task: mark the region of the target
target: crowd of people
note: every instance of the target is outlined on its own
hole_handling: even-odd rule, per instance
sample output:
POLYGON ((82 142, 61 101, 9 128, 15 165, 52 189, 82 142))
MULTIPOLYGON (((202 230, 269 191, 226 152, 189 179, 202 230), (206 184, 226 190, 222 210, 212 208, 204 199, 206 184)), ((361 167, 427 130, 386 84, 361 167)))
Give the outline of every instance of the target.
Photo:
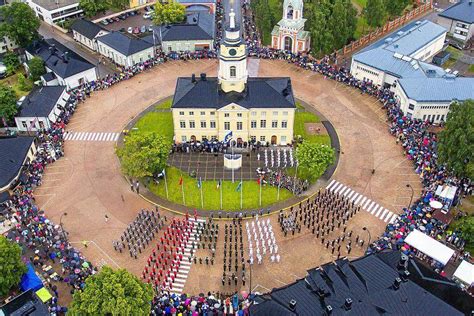
POLYGON ((120 240, 111 241, 115 250, 121 253, 124 249, 128 249, 130 257, 137 259, 137 254, 142 252, 154 239, 159 230, 164 226, 166 217, 162 217, 159 212, 158 212, 141 209, 137 215, 134 221, 128 225, 126 229, 120 237, 120 240))
POLYGON ((249 221, 246 222, 246 228, 248 240, 249 260, 250 265, 254 264, 254 244, 255 246, 255 257, 258 264, 262 264, 264 258, 267 254, 267 247, 268 249, 268 254, 271 262, 280 262, 280 256, 278 252, 278 247, 271 223, 270 219, 264 220, 259 220, 258 214, 256 219, 251 221, 249 225, 249 221))
POLYGON ((67 308, 58 304, 58 293, 56 282, 60 282, 70 287, 71 293, 84 288, 86 278, 98 271, 69 242, 66 233, 60 225, 55 224, 46 217, 44 212, 36 205, 33 190, 40 185, 44 169, 49 164, 63 156, 63 142, 64 122, 68 120, 74 109, 69 107, 62 112, 57 123, 52 124, 50 129, 38 131, 36 135, 38 150, 36 158, 24 165, 22 183, 16 187, 11 197, 5 204, 8 211, 7 218, 15 224, 14 228, 8 231, 7 238, 20 245, 23 250, 23 261, 32 263, 37 270, 45 272, 46 285, 54 294, 54 298, 48 303, 51 315, 67 312, 67 308))
POLYGON ((233 218, 232 223, 225 224, 224 229, 223 267, 223 272, 221 280, 222 286, 233 286, 236 288, 241 281, 243 286, 245 286, 246 278, 246 263, 244 255, 244 249, 242 225, 242 218, 233 218))

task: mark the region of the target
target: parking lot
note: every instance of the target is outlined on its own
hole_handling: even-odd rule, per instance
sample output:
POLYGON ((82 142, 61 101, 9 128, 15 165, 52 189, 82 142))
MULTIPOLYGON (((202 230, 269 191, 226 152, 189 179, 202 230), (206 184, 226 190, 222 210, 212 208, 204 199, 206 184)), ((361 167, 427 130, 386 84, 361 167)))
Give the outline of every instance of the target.
MULTIPOLYGON (((100 25, 108 30, 115 31, 128 32, 130 26, 132 29, 145 27, 147 34, 149 27, 153 24, 151 19, 144 19, 143 16, 146 12, 144 9, 139 10, 135 10, 136 14, 123 18, 126 16, 119 17, 112 19, 108 19, 108 24, 104 26, 104 22, 99 22, 99 26, 100 25), (114 20, 111 24, 111 20, 114 20)), ((139 35, 143 32, 137 34, 135 30, 135 35, 139 35)))

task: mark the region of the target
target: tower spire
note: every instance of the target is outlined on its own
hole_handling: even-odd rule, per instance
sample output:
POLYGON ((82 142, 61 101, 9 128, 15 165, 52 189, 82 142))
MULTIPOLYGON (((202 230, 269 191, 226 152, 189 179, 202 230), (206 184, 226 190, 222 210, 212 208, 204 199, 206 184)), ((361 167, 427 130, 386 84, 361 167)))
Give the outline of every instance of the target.
POLYGON ((229 15, 230 21, 230 25, 229 25, 231 29, 235 28, 235 13, 233 9, 233 7, 230 11, 229 15))

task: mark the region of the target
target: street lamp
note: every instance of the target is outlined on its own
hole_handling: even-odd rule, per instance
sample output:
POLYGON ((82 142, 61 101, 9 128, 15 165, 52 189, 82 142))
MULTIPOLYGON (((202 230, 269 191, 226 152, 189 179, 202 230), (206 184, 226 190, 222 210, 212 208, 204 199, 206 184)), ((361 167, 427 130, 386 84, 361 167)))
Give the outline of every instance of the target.
POLYGON ((411 193, 410 202, 408 206, 408 210, 410 210, 412 202, 414 195, 414 191, 413 187, 409 184, 406 184, 406 187, 411 189, 411 193))
POLYGON ((371 236, 370 232, 366 226, 365 225, 362 229, 365 231, 367 231, 368 235, 367 251, 366 252, 368 251, 370 244, 371 240, 371 236))
POLYGON ((67 237, 64 229, 62 224, 62 220, 63 216, 67 216, 67 212, 63 212, 65 213, 61 214, 59 222, 59 224, 61 228, 63 235, 64 239, 67 240, 67 237))
POLYGON ((252 289, 252 264, 250 264, 250 260, 248 258, 247 262, 249 265, 250 274, 249 283, 249 295, 251 295, 252 289))

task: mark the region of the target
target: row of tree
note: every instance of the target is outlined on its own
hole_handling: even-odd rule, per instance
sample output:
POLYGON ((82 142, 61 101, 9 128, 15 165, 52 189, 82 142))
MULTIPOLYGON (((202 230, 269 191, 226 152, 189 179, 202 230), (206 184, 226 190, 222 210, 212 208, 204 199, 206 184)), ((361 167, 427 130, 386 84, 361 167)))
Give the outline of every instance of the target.
POLYGON ((412 3, 412 0, 368 0, 367 5, 364 9, 363 13, 368 25, 372 27, 380 27, 385 23, 387 19, 392 19, 401 15, 407 6, 412 3))
POLYGON ((6 36, 11 40, 17 43, 20 47, 25 48, 34 40, 38 38, 38 30, 40 26, 40 21, 36 16, 33 10, 26 3, 18 2, 14 2, 10 5, 0 6, 0 14, 3 18, 3 20, 0 24, 0 36, 2 37, 6 36))
POLYGON ((79 3, 84 12, 87 17, 91 17, 96 15, 99 13, 105 13, 109 9, 115 9, 122 10, 127 8, 129 4, 129 0, 80 0, 79 3))

